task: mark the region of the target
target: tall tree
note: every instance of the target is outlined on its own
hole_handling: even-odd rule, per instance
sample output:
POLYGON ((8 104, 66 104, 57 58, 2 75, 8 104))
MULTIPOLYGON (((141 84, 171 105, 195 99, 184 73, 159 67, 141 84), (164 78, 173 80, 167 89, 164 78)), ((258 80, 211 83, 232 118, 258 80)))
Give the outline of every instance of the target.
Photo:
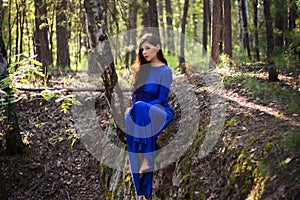
POLYGON ((52 65, 52 53, 49 48, 48 31, 48 25, 46 15, 47 13, 45 5, 46 5, 44 1, 42 0, 34 0, 35 4, 35 45, 37 56, 37 60, 41 62, 43 65, 43 69, 44 73, 47 73, 48 69, 49 66, 52 65))
POLYGON ((175 51, 174 39, 173 28, 173 10, 171 4, 171 0, 165 0, 166 9, 166 13, 167 31, 167 45, 168 53, 174 53, 175 51))
MULTIPOLYGON (((117 84, 118 78, 116 71, 110 43, 107 35, 105 31, 104 24, 102 24, 103 18, 103 5, 99 4, 98 0, 84 0, 84 6, 86 11, 87 31, 90 50, 88 54, 88 61, 89 69, 92 65, 94 73, 100 73, 102 78, 105 89, 105 94, 109 104, 112 110, 119 110, 118 116, 121 118, 115 119, 119 122, 124 120, 123 117, 125 112, 124 103, 119 102, 118 109, 115 108, 116 105, 112 104, 112 97, 114 93, 115 97, 121 101, 123 100, 123 96, 121 90, 117 84)), ((121 140, 125 142, 125 135, 121 128, 116 124, 117 129, 117 133, 121 140)))
MULTIPOLYGON (((137 17, 137 13, 139 6, 139 5, 137 2, 137 0, 134 0, 129 3, 128 19, 126 22, 127 30, 125 37, 126 37, 126 41, 127 47, 135 47, 136 45, 136 39, 137 17)), ((127 70, 131 64, 132 65, 134 62, 136 58, 136 53, 135 49, 131 49, 127 51, 126 50, 125 61, 125 66, 127 70), (130 60, 131 58, 131 62, 130 60)))
POLYGON ((142 16, 142 25, 145 27, 150 27, 150 15, 148 7, 149 7, 149 3, 148 0, 142 0, 142 6, 143 4, 142 11, 143 9, 142 16))
POLYGON ((150 27, 155 27, 154 29, 150 29, 149 31, 157 35, 158 36, 160 36, 159 29, 158 16, 157 1, 155 0, 148 0, 149 7, 148 8, 149 11, 147 12, 149 13, 150 27))
POLYGON ((180 53, 179 62, 179 66, 182 66, 182 67, 180 68, 182 69, 181 73, 185 73, 185 66, 184 68, 183 63, 185 63, 185 52, 184 54, 185 46, 185 39, 186 29, 187 19, 189 3, 189 0, 185 0, 184 2, 184 6, 183 13, 181 21, 181 27, 180 44, 180 53))
POLYGON ((275 9, 275 13, 274 17, 276 33, 274 36, 274 44, 277 50, 278 52, 278 50, 282 52, 283 50, 284 45, 285 41, 284 34, 286 33, 288 21, 287 16, 288 18, 287 7, 287 1, 285 0, 274 0, 275 9))
POLYGON ((65 0, 60 0, 57 2, 56 17, 56 29, 57 41, 56 39, 57 47, 57 68, 62 70, 66 69, 70 67, 70 62, 69 43, 69 39, 67 27, 67 19, 66 15, 67 5, 67 1, 65 0))
POLYGON ((202 39, 203 47, 202 54, 204 57, 207 53, 208 39, 209 33, 210 15, 210 11, 209 0, 203 0, 203 20, 202 39))
POLYGON ((221 14, 221 5, 219 0, 213 0, 213 10, 212 14, 213 18, 212 23, 212 41, 211 54, 212 62, 210 62, 210 68, 214 68, 217 63, 218 65, 220 52, 219 50, 220 48, 220 32, 221 14))
POLYGON ((232 57, 232 35, 231 12, 231 1, 225 0, 223 0, 223 10, 224 8, 223 15, 223 33, 224 49, 224 53, 228 55, 230 57, 232 57))
MULTIPOLYGON (((1 83, 1 89, 6 93, 5 95, 1 94, 1 102, 3 102, 1 105, 0 109, 1 111, 1 115, 4 115, 6 117, 4 127, 2 127, 4 132, 5 132, 6 148, 6 153, 10 155, 14 155, 22 153, 24 146, 20 133, 19 125, 18 123, 18 119, 15 110, 14 103, 12 103, 13 95, 11 90, 10 87, 1 83)), ((0 80, 7 78, 8 74, 8 69, 7 54, 5 46, 3 39, 2 29, 3 15, 2 5, 3 1, 1 0, 0 1, 0 80)))
POLYGON ((259 45, 258 24, 258 0, 253 0, 253 11, 254 11, 253 15, 254 31, 254 40, 255 46, 254 44, 255 54, 255 59, 258 61, 260 61, 259 45))
POLYGON ((239 6, 242 18, 242 22, 243 28, 242 26, 243 38, 243 47, 246 49, 249 60, 251 60, 251 52, 250 41, 249 24, 248 15, 248 4, 246 0, 239 0, 240 3, 238 4, 241 6, 239 6))
POLYGON ((277 81, 278 79, 278 74, 276 68, 273 63, 271 59, 273 52, 275 43, 274 40, 273 20, 271 13, 271 0, 264 0, 264 11, 266 27, 267 41, 267 59, 270 65, 268 69, 268 77, 270 81, 277 81))

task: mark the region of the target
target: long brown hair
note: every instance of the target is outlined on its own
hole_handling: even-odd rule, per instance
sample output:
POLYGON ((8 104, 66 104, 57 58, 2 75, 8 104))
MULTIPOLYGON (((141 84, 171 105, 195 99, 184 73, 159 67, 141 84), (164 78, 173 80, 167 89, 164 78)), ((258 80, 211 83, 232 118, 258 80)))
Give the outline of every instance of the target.
MULTIPOLYGON (((144 34, 140 40, 138 55, 137 54, 136 60, 133 66, 133 70, 134 74, 132 82, 132 86, 131 90, 133 91, 143 85, 148 74, 149 70, 151 66, 149 61, 148 61, 144 58, 143 53, 142 45, 145 41, 155 46, 160 45, 160 47, 162 46, 161 41, 159 37, 151 33, 146 33, 148 34, 144 34), (143 66, 143 67, 140 66, 144 65, 143 66)), ((157 53, 157 58, 163 63, 167 65, 168 65, 167 61, 164 56, 162 51, 161 47, 157 53)))

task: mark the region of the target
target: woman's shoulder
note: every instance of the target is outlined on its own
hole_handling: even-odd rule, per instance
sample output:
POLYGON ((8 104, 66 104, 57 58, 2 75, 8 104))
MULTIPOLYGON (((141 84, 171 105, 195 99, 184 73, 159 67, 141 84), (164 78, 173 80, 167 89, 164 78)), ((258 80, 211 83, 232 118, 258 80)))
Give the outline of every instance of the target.
POLYGON ((152 67, 154 68, 162 71, 166 71, 171 72, 172 70, 171 69, 168 65, 164 64, 162 65, 161 65, 157 67, 152 67))

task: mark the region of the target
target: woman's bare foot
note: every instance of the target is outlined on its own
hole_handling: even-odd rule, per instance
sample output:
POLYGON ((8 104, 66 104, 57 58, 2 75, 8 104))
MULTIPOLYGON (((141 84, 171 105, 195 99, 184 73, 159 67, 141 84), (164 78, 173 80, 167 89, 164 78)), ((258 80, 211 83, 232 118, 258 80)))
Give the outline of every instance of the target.
POLYGON ((142 178, 143 177, 143 173, 147 172, 150 168, 148 164, 149 164, 148 161, 148 159, 144 157, 143 160, 143 161, 140 168, 139 173, 139 177, 142 178))

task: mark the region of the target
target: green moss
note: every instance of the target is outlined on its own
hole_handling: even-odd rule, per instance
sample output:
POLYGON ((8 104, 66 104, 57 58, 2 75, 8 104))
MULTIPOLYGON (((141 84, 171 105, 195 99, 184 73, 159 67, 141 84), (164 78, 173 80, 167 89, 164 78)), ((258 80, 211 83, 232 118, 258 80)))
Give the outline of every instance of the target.
POLYGON ((265 151, 269 153, 270 152, 273 150, 274 146, 274 144, 272 143, 268 143, 266 144, 265 145, 265 151))
POLYGON ((241 120, 237 117, 233 117, 235 118, 232 118, 226 121, 224 128, 225 129, 228 127, 235 125, 236 123, 240 121, 241 120))

